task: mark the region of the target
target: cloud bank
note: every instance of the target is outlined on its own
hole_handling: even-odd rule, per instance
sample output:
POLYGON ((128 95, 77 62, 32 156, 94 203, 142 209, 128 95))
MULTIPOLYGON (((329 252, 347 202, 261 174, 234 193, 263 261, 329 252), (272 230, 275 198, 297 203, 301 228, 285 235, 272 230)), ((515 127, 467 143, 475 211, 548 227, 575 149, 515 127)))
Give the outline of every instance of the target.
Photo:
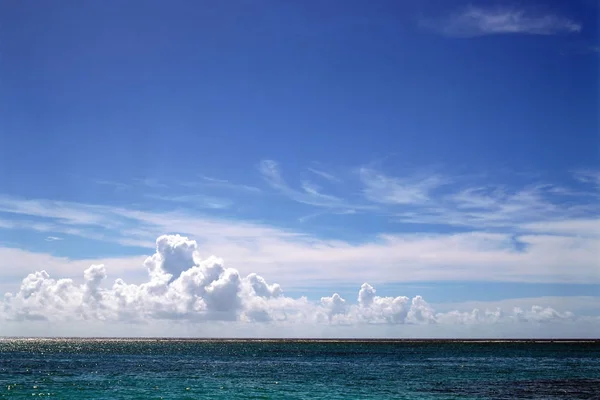
POLYGON ((106 287, 108 273, 104 265, 92 265, 83 272, 83 283, 78 284, 71 279, 54 279, 44 270, 33 272, 23 279, 17 293, 6 293, 0 304, 0 321, 46 321, 57 322, 80 321, 139 323, 155 321, 175 321, 193 323, 212 321, 232 321, 243 323, 317 324, 343 326, 370 325, 444 325, 469 324, 574 322, 580 318, 569 312, 560 312, 550 307, 534 305, 525 310, 515 306, 512 310, 453 310, 439 314, 419 295, 411 299, 405 296, 389 297, 378 296, 374 287, 365 282, 360 288, 355 301, 349 301, 336 293, 313 302, 304 297, 297 298, 287 297, 280 285, 268 283, 264 278, 252 272, 243 278, 237 270, 225 267, 223 260, 213 256, 201 260, 196 242, 180 235, 163 235, 156 240, 156 252, 144 261, 148 277, 146 282, 139 284, 128 284, 122 279, 116 279, 111 287, 106 287))
MULTIPOLYGON (((89 264, 106 264, 116 274, 139 282, 146 277, 132 257, 84 260, 81 243, 88 241, 126 247, 128 254, 147 254, 155 245, 155 238, 165 232, 177 232, 196 239, 202 246, 203 254, 226 255, 228 264, 245 276, 253 272, 275 280, 286 287, 315 286, 324 282, 353 283, 368 282, 375 285, 385 282, 431 281, 488 281, 554 283, 599 283, 600 208, 597 170, 583 170, 561 183, 551 183, 536 177, 533 182, 507 185, 490 183, 488 178, 437 174, 387 174, 372 167, 355 170, 359 185, 354 192, 345 187, 346 194, 336 198, 307 180, 297 189, 284 181, 277 163, 264 161, 261 165, 263 176, 279 195, 275 201, 295 201, 316 209, 298 219, 295 213, 260 222, 246 218, 203 214, 194 209, 166 207, 161 203, 150 208, 137 205, 114 206, 42 199, 26 199, 0 195, 0 228, 14 231, 27 230, 39 234, 55 247, 68 247, 68 257, 59 257, 33 250, 31 244, 3 242, 0 248, 0 296, 21 278, 13 272, 41 264, 51 276, 78 277, 89 264), (325 213, 340 214, 332 224, 313 223, 325 213), (303 223, 303 227, 289 225, 291 220, 303 223), (370 217, 367 230, 360 221, 370 217), (49 234, 64 241, 48 241, 49 234)), ((268 203, 263 206, 271 208, 277 203, 268 203)), ((9 233, 9 240, 17 236, 9 233)))

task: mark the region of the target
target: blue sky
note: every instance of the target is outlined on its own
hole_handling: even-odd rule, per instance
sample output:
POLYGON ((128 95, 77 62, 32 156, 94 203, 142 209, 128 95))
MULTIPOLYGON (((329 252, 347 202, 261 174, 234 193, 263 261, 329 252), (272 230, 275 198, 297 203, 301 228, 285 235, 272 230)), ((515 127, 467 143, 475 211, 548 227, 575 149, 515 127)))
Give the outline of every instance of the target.
POLYGON ((352 304, 363 281, 375 285, 382 296, 421 295, 434 304, 548 297, 594 298, 600 316, 599 127, 599 3, 595 1, 425 1, 352 1, 179 1, 81 2, 39 3, 28 1, 1 4, 0 21, 5 39, 0 46, 0 293, 17 293, 25 275, 45 269, 52 277, 79 280, 89 265, 104 263, 110 279, 102 284, 107 291, 116 277, 139 285, 147 279, 143 259, 153 253, 157 236, 178 233, 196 241, 199 257, 217 256, 244 275, 254 272, 282 285, 287 295, 315 301, 336 291, 352 304))

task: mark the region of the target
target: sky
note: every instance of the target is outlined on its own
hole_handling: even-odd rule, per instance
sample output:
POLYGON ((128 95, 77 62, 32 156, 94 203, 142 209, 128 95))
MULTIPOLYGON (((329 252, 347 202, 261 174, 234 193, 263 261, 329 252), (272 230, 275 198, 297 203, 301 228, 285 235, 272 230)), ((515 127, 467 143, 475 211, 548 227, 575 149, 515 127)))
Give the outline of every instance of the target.
POLYGON ((0 335, 376 337, 590 337, 600 330, 600 74, 600 2, 593 0, 553 1, 270 1, 84 1, 36 2, 27 0, 0 4, 0 202, 0 335))

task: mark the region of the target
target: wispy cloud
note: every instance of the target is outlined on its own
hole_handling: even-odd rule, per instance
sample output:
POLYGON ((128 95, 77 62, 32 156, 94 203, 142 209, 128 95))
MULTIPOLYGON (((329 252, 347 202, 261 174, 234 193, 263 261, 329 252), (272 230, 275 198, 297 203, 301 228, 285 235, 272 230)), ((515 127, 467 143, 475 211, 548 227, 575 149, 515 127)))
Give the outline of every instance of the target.
POLYGON ((593 237, 600 238, 600 217, 582 218, 566 219, 555 221, 541 221, 524 224, 520 227, 530 232, 552 235, 560 235, 586 237, 593 237))
POLYGON ((321 193, 320 188, 316 185, 308 181, 303 181, 301 184, 302 189, 308 194, 316 199, 321 199, 325 201, 330 201, 333 203, 341 201, 337 197, 321 193))
POLYGON ((499 34, 520 34, 549 35, 565 33, 576 33, 581 31, 583 25, 569 18, 548 14, 541 14, 520 9, 503 7, 493 8, 470 7, 460 12, 456 13, 441 21, 425 21, 425 25, 447 36, 462 37, 469 37, 499 34))
MULTIPOLYGON (((259 188, 254 186, 234 183, 227 180, 200 175, 197 180, 177 180, 167 183, 162 182, 155 178, 135 178, 131 181, 140 186, 157 191, 163 192, 168 189, 178 188, 196 188, 200 187, 207 188, 217 188, 242 191, 252 193, 259 193, 263 191, 259 188)), ((99 185, 112 186, 119 190, 127 190, 133 188, 132 184, 122 182, 107 180, 98 180, 94 182, 99 185)))
POLYGON ((448 176, 436 173, 425 174, 406 173, 401 176, 391 176, 373 168, 363 167, 357 171, 363 187, 363 196, 369 201, 380 205, 380 214, 389 215, 399 222, 418 224, 430 224, 480 229, 499 228, 514 229, 523 224, 541 221, 557 221, 565 219, 571 220, 598 214, 600 210, 598 199, 600 184, 600 173, 595 170, 579 170, 574 175, 574 181, 560 185, 544 182, 541 176, 528 177, 529 184, 518 186, 492 183, 490 176, 448 176), (570 185, 576 181, 582 182, 581 187, 570 185), (478 184, 483 178, 485 183, 478 184))
POLYGON ((111 186, 120 191, 127 190, 131 188, 131 186, 127 184, 121 182, 106 180, 97 180, 95 183, 99 185, 107 186, 111 186))
POLYGON ((589 170, 580 170, 575 172, 575 176, 578 181, 585 183, 590 183, 594 185, 597 189, 600 189, 600 171, 591 170, 587 169, 589 170))
POLYGON ((193 187, 198 186, 207 186, 220 188, 234 190, 238 190, 253 193, 260 193, 263 191, 259 188, 254 186, 242 184, 234 183, 224 179, 220 179, 212 177, 204 176, 200 176, 201 181, 192 182, 188 182, 184 183, 184 185, 193 187))
POLYGON ((299 223, 303 223, 315 218, 323 215, 329 213, 326 211, 320 211, 318 212, 317 212, 302 216, 298 218, 299 223))
POLYGON ((363 167, 359 169, 359 176, 364 186, 364 194, 366 198, 375 203, 394 204, 423 204, 429 201, 431 191, 444 184, 443 180, 437 176, 416 177, 412 176, 403 178, 389 176, 370 168, 363 167))
POLYGON ((527 224, 542 221, 546 222, 587 217, 596 213, 600 212, 600 206, 594 197, 588 197, 587 193, 579 194, 566 188, 545 184, 537 184, 510 190, 502 185, 470 186, 463 188, 438 196, 422 207, 414 210, 397 212, 398 221, 414 223, 461 226, 476 229, 487 229, 491 228, 516 229, 527 224))
POLYGON ((568 42, 562 44, 562 47, 559 51, 560 54, 564 56, 583 56, 591 54, 595 55, 600 54, 600 45, 594 44, 587 42, 568 42))
MULTIPOLYGON (((321 237, 254 221, 202 215, 184 202, 174 211, 142 210, 132 205, 118 207, 102 205, 0 196, 1 229, 29 229, 55 236, 72 235, 129 246, 153 247, 153 239, 166 232, 176 232, 194 237, 201 243, 201 253, 222 255, 236 267, 262 273, 268 272, 281 281, 303 282, 333 279, 342 274, 347 281, 368 280, 374 282, 461 279, 555 282, 600 282, 598 259, 598 219, 600 205, 594 196, 576 196, 565 187, 542 182, 518 186, 492 185, 488 176, 484 184, 455 177, 448 179, 441 175, 433 179, 389 176, 372 169, 359 178, 365 189, 364 200, 373 209, 358 209, 337 197, 323 193, 310 182, 303 182, 299 189, 292 189, 283 179, 275 162, 262 162, 261 171, 269 184, 287 198, 308 204, 317 204, 324 213, 338 214, 355 210, 359 212, 376 211, 378 216, 394 219, 402 223, 435 224, 461 228, 438 230, 438 234, 431 234, 431 229, 416 227, 409 233, 384 234, 391 225, 383 225, 378 236, 352 242, 321 237)), ((597 190, 589 176, 597 176, 589 170, 580 185, 579 191, 597 190)), ((14 260, 8 256, 0 266, 0 272, 11 270, 14 260)))
POLYGON ((340 210, 328 210, 320 211, 299 217, 298 220, 299 222, 303 223, 321 216, 326 215, 353 215, 358 213, 356 210, 352 209, 342 209, 340 210))
POLYGON ((446 207, 451 210, 456 210, 463 216, 465 223, 477 226, 487 226, 495 224, 503 225, 508 224, 512 225, 517 221, 521 221, 533 219, 539 220, 548 218, 553 214, 558 213, 562 214, 565 209, 559 209, 558 205, 549 200, 547 195, 549 187, 544 184, 520 189, 516 191, 509 191, 502 187, 497 186, 469 188, 446 197, 446 207))
POLYGON ((37 200, 23 199, 0 195, 0 211, 7 213, 26 215, 37 217, 52 218, 67 225, 94 225, 103 220, 101 212, 107 208, 100 206, 82 206, 68 202, 49 200, 37 200))
POLYGON ((308 167, 307 170, 320 177, 331 182, 340 182, 340 179, 335 176, 331 174, 318 169, 308 167))
POLYGON ((330 208, 340 208, 344 209, 355 208, 373 208, 372 206, 360 205, 352 205, 343 199, 329 194, 322 193, 317 186, 307 181, 302 181, 301 186, 302 190, 296 190, 289 186, 282 177, 278 163, 272 160, 262 160, 259 165, 259 170, 265 180, 270 186, 281 194, 297 202, 314 206, 330 208))
POLYGON ((49 236, 45 238, 45 241, 59 241, 63 240, 63 238, 54 236, 49 236))
POLYGON ((157 180, 158 179, 150 178, 134 178, 133 180, 138 183, 144 186, 155 189, 164 189, 168 187, 168 185, 157 180))
POLYGON ((229 208, 233 203, 231 200, 227 199, 199 194, 181 195, 161 195, 149 194, 145 197, 168 202, 185 203, 192 206, 214 209, 222 209, 229 208))
POLYGON ((205 181, 210 183, 221 184, 228 184, 229 182, 229 181, 222 179, 215 178, 206 176, 201 176, 201 178, 205 181))
MULTIPOLYGON (((59 229, 72 229, 73 221, 84 237, 94 236, 95 240, 115 242, 127 246, 153 247, 153 238, 165 232, 178 232, 196 238, 201 244, 200 251, 205 255, 214 254, 222 256, 233 266, 245 272, 267 273, 286 284, 312 283, 342 278, 346 283, 366 280, 377 282, 442 280, 494 280, 540 282, 600 282, 597 252, 599 240, 590 216, 569 222, 564 219, 562 224, 521 224, 516 220, 504 230, 494 233, 475 230, 461 233, 430 234, 424 233, 389 234, 357 243, 351 243, 341 240, 327 239, 257 223, 202 216, 189 211, 165 212, 151 212, 119 207, 105 207, 73 203, 63 203, 62 217, 72 213, 78 217, 57 219, 52 202, 41 200, 29 200, 30 207, 13 210, 16 216, 35 214, 59 229), (524 245, 522 249, 515 248, 515 238, 524 245), (581 235, 583 227, 590 231, 590 235, 581 235), (89 216, 81 216, 82 211, 89 216)), ((0 258, 0 271, 9 271, 15 266, 15 257, 0 258)), ((440 213, 437 222, 445 222, 440 213)), ((24 225, 29 230, 37 227, 24 225)))
POLYGON ((336 212, 336 214, 343 215, 350 215, 357 214, 357 211, 354 209, 348 209, 346 210, 341 210, 336 212))

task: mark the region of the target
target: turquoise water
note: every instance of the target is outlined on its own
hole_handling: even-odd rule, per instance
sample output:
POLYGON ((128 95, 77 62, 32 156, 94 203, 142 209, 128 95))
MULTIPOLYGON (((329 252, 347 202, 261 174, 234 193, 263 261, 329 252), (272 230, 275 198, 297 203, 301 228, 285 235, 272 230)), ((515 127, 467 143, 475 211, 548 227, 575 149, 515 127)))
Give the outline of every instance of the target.
POLYGON ((252 399, 389 399, 600 399, 600 342, 557 343, 505 342, 500 343, 460 342, 397 342, 241 341, 58 339, 2 339, 0 343, 0 398, 28 398, 45 396, 63 399, 223 399, 237 398, 252 399))

